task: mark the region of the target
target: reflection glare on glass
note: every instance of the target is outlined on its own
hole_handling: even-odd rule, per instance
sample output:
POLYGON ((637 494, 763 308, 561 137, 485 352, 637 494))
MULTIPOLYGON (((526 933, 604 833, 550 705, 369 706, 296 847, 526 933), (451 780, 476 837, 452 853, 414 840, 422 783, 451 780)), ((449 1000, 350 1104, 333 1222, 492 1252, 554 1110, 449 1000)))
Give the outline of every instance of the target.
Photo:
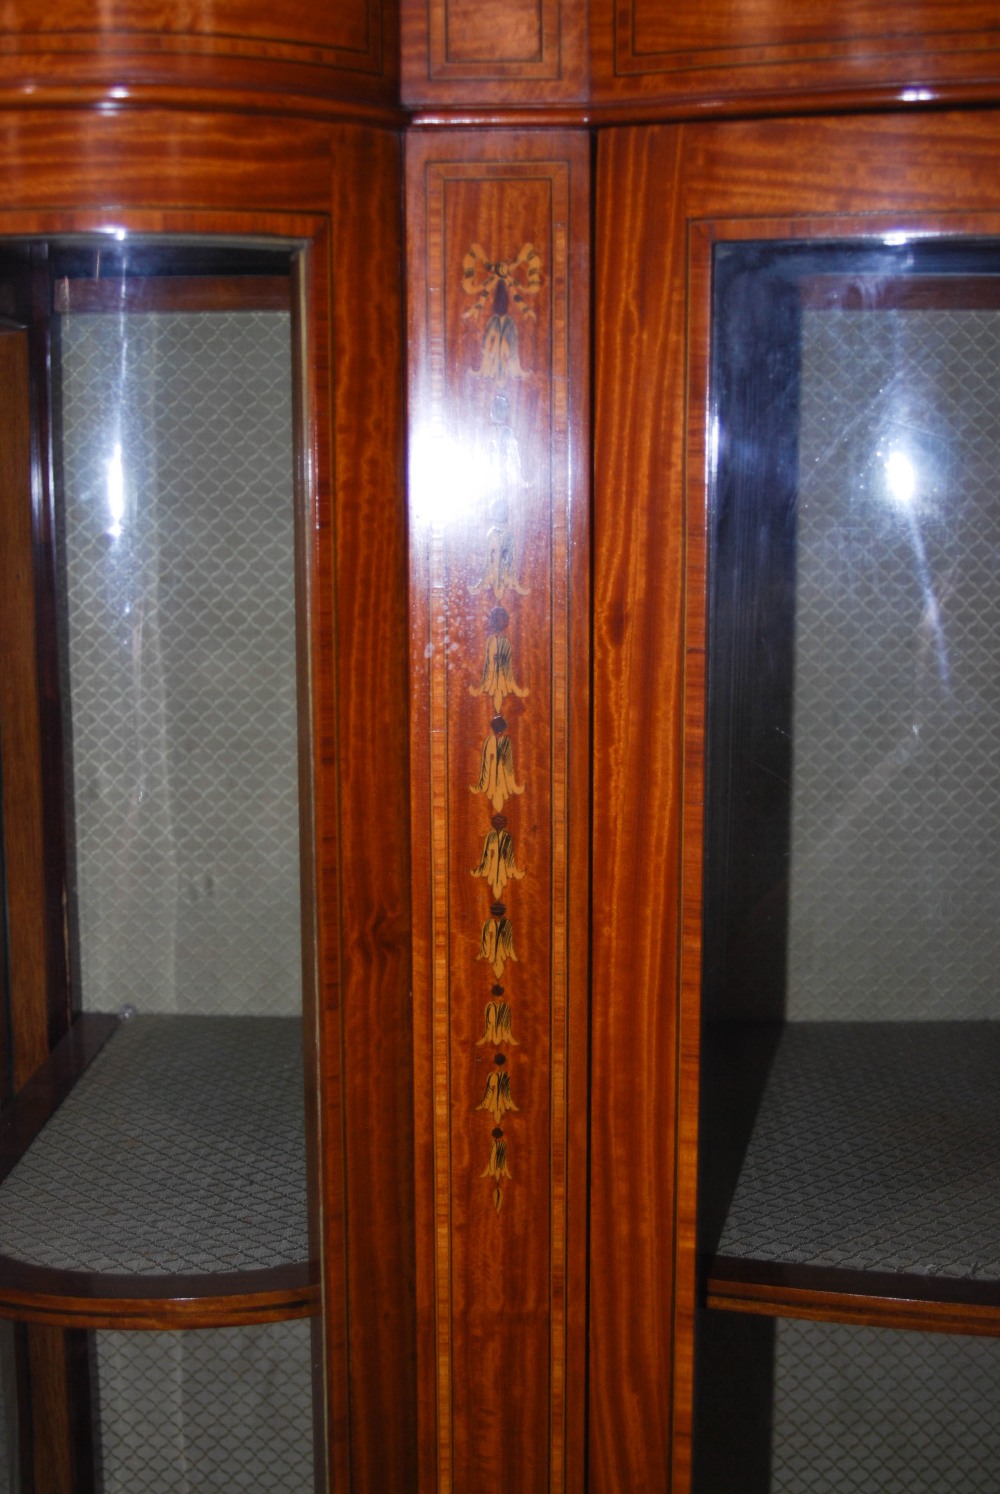
POLYGON ((124 479, 121 442, 116 442, 113 449, 113 454, 106 464, 107 476, 107 498, 111 524, 106 532, 113 538, 119 538, 122 533, 122 520, 125 512, 124 491, 124 479))
POLYGON ((916 493, 917 476, 913 463, 905 453, 895 450, 889 453, 885 460, 884 465, 888 493, 892 501, 901 508, 911 511, 916 493))
POLYGON ((920 528, 918 509, 919 472, 912 459, 906 452, 896 448, 884 453, 880 448, 875 454, 882 464, 885 498, 904 518, 913 553, 916 575, 920 586, 923 604, 923 625, 933 648, 939 680, 946 691, 950 691, 950 668, 947 644, 939 601, 920 528))

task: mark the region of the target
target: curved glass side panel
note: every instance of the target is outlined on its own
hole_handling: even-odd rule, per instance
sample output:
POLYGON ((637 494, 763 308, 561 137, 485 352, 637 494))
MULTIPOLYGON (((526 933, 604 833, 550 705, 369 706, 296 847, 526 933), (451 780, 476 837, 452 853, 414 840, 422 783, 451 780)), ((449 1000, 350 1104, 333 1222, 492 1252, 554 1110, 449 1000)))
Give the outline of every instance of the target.
MULTIPOLYGON (((56 688, 42 705, 41 790, 24 838, 45 826, 47 885, 65 886, 65 903, 35 957, 64 972, 74 1022, 46 1065, 49 1116, 11 1166, 0 1150, 0 1290, 7 1318, 37 1293, 66 1308, 66 1376, 44 1370, 30 1321, 16 1324, 3 1341, 4 1432, 0 1453, 15 1490, 22 1453, 49 1435, 76 1440, 56 1453, 86 1486, 132 1494, 213 1488, 267 1494, 323 1486, 313 1425, 318 1304, 306 1103, 302 1004, 311 1000, 302 900, 314 896, 300 857, 305 732, 303 560, 293 412, 299 370, 291 314, 295 245, 125 239, 0 246, 0 296, 29 341, 34 490, 6 496, 0 520, 34 542, 39 624, 37 676, 56 688), (38 1419, 53 1395, 53 1427, 38 1419), (33 533, 16 514, 36 513, 33 533)), ((9 1026, 60 1026, 51 989, 11 991, 9 1026)), ((35 1081, 8 1084, 17 1112, 35 1081)))

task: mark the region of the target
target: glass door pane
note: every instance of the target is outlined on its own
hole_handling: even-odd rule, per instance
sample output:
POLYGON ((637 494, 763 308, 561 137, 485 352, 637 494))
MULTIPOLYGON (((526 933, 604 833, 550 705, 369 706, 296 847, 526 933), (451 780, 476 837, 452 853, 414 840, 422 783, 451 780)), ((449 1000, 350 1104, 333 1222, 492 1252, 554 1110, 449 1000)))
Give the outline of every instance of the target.
POLYGON ((74 1027, 68 1040, 73 1075, 47 1123, 1 1184, 0 1257, 7 1284, 104 1302, 87 1315, 96 1487, 149 1494, 194 1490, 298 1491, 314 1486, 313 1375, 318 1290, 312 1244, 302 1009, 311 953, 303 944, 303 897, 313 897, 300 862, 300 778, 307 706, 299 691, 301 529, 295 485, 292 248, 151 242, 113 246, 76 242, 44 246, 51 287, 51 444, 57 572, 54 640, 60 685, 62 782, 46 786, 61 802, 74 1027))
POLYGON ((1000 1389, 1000 1353, 992 1340, 936 1337, 927 1326, 995 1334, 1000 1328, 1000 1101, 995 1080, 1000 1054, 1000 786, 996 750, 1000 713, 1000 378, 1000 253, 989 244, 720 244, 715 254, 712 398, 719 450, 713 491, 700 1216, 705 1301, 699 1337, 697 1489, 801 1490, 805 1473, 795 1442, 811 1438, 810 1489, 964 1490, 990 1487, 982 1454, 1000 1389), (943 1367, 965 1364, 959 1407, 942 1394, 943 1367), (742 1399, 741 1421, 725 1408, 742 1399))

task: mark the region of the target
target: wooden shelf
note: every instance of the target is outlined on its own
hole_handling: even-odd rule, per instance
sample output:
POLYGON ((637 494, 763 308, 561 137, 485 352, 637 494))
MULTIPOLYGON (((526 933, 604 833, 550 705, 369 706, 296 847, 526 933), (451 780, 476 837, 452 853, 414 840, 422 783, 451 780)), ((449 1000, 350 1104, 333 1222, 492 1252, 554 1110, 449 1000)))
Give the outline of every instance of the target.
POLYGON ((78 1327, 205 1327, 306 1316, 318 1310, 318 1272, 308 1248, 301 1025, 296 1019, 140 1015, 123 1022, 90 1013, 82 1018, 0 1119, 0 1317, 78 1327))
POLYGON ((707 1304, 727 1310, 1000 1335, 1000 1023, 862 1023, 789 1023, 776 1046, 716 1253, 708 1271, 707 1304))

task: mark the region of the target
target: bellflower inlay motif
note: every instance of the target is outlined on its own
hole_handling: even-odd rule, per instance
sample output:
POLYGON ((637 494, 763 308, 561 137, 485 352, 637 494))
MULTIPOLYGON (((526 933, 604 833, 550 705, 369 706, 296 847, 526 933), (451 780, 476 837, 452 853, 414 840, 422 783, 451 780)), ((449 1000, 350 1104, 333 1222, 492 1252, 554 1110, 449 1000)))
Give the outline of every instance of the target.
POLYGON ((473 697, 486 696, 494 712, 481 750, 478 780, 470 785, 471 792, 483 795, 492 813, 485 828, 479 860, 470 873, 483 881, 490 897, 488 916, 482 925, 478 958, 493 977, 485 1009, 484 1032, 477 1046, 494 1047, 494 1065, 476 1108, 492 1121, 488 1159, 482 1175, 493 1182, 493 1206, 500 1213, 505 1184, 512 1179, 509 1145, 502 1122, 518 1113, 508 1061, 509 1050, 518 1046, 512 1034, 512 1008, 504 981, 510 978, 510 966, 520 963, 515 951, 513 922, 503 898, 526 876, 516 857, 514 832, 503 809, 526 791, 515 775, 514 747, 503 711, 507 699, 526 700, 530 691, 516 680, 511 616, 506 607, 530 592, 519 573, 510 501, 524 487, 517 438, 510 424, 509 384, 531 376, 521 363, 520 325, 536 318, 532 302, 544 284, 540 257, 531 243, 525 243, 511 260, 491 260, 479 243, 472 244, 463 261, 463 288, 472 301, 462 318, 482 327, 478 365, 472 372, 494 385, 490 414, 490 478, 493 496, 481 570, 468 587, 470 595, 489 594, 495 603, 486 618, 486 650, 481 680, 468 688, 473 697))

